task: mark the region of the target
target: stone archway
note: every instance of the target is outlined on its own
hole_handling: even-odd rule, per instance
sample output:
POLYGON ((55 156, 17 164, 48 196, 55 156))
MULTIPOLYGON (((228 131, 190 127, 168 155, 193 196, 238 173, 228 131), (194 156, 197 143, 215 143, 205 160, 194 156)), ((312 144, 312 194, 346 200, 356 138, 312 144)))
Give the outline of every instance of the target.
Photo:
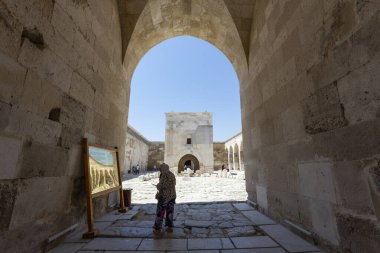
POLYGON ((188 164, 189 160, 192 166, 194 172, 200 169, 199 161, 194 155, 190 154, 186 154, 179 160, 178 167, 178 173, 180 173, 185 170, 184 169, 185 164, 188 164))
POLYGON ((123 62, 127 72, 127 80, 130 88, 130 82, 134 71, 137 65, 146 52, 156 45, 163 41, 177 36, 186 35, 192 36, 209 42, 223 52, 233 65, 241 83, 247 78, 248 70, 247 59, 239 32, 229 11, 223 1, 211 0, 204 0, 200 1, 177 1, 173 2, 159 1, 149 1, 145 6, 136 24, 128 44, 123 62))

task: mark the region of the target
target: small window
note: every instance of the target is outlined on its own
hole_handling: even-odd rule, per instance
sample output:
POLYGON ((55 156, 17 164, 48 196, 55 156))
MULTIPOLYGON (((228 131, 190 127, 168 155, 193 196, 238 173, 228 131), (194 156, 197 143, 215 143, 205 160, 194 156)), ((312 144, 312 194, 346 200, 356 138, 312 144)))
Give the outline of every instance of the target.
POLYGON ((185 144, 191 144, 191 138, 187 138, 187 143, 185 144))

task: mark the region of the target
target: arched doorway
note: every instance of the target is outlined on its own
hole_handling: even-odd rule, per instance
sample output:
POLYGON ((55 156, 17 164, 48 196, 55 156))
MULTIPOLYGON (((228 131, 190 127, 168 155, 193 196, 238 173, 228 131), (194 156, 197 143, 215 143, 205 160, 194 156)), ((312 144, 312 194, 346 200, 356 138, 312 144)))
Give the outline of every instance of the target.
POLYGON ((178 173, 180 173, 185 170, 185 167, 188 168, 192 169, 194 172, 198 170, 199 170, 199 161, 194 155, 188 154, 186 155, 185 155, 179 160, 178 167, 178 173))

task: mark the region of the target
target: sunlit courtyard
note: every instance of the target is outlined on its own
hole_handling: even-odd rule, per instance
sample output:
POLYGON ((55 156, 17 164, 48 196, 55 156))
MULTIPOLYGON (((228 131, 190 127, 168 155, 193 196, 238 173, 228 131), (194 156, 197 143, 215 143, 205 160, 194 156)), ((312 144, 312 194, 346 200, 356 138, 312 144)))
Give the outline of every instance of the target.
MULTIPOLYGON (((191 177, 177 176, 176 181, 177 203, 202 202, 240 201, 244 201, 247 200, 247 194, 245 190, 245 180, 231 177, 229 178, 218 177, 214 175, 209 177, 191 177)), ((154 185, 158 183, 158 177, 143 182, 144 175, 140 175, 139 177, 131 177, 123 182, 123 188, 132 188, 132 204, 137 204, 156 203, 155 197, 156 189, 154 185)), ((155 173, 150 173, 151 177, 153 177, 155 173)), ((149 174, 145 176, 146 180, 149 174)))

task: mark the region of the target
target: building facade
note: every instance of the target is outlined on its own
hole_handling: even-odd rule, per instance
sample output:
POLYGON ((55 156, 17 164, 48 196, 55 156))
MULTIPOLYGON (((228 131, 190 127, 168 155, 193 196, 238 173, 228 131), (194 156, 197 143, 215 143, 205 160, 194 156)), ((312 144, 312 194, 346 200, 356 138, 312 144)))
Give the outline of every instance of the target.
POLYGON ((199 170, 203 172, 209 171, 213 171, 214 167, 213 152, 213 134, 212 113, 208 112, 195 113, 193 112, 185 112, 181 113, 166 113, 166 124, 165 147, 165 161, 169 166, 171 168, 177 168, 178 173, 182 171, 186 168, 190 168, 195 171, 199 170))

